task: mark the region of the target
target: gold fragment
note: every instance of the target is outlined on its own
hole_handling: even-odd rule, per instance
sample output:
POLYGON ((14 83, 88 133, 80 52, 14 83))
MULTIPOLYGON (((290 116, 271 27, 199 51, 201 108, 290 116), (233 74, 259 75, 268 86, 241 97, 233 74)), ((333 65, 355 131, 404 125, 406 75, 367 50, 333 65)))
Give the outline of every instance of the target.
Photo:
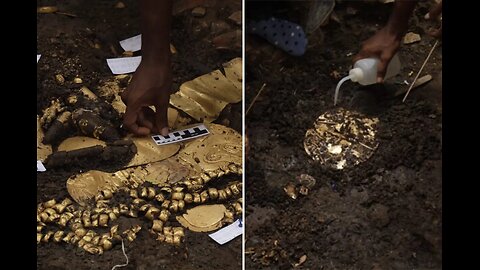
POLYGON ((111 241, 108 239, 105 238, 101 239, 99 243, 103 249, 104 250, 109 250, 111 249, 113 245, 111 241))
POLYGON ((162 232, 163 228, 163 221, 161 220, 153 220, 152 230, 156 231, 157 232, 162 232))
POLYGON ((157 208, 152 206, 152 207, 149 208, 145 214, 145 217, 151 220, 153 220, 160 214, 161 210, 157 208))
POLYGON ((54 234, 54 232, 52 231, 48 231, 43 237, 42 241, 46 243, 46 241, 47 243, 50 239, 54 234))
POLYGON ((144 187, 141 189, 140 196, 142 198, 147 198, 148 194, 148 191, 146 187, 144 187))
POLYGON ((173 234, 174 236, 178 236, 182 237, 185 236, 184 231, 185 230, 181 227, 173 227, 173 234))
POLYGON ((100 241, 100 237, 101 236, 97 235, 95 236, 94 236, 90 242, 91 243, 94 245, 98 245, 100 241))
POLYGON ((138 193, 136 189, 131 189, 129 193, 130 197, 134 198, 138 198, 138 196, 139 198, 138 193))
POLYGON ((181 244, 181 236, 173 235, 173 239, 172 243, 175 245, 177 245, 181 244))
POLYGON ((196 192, 194 193, 193 194, 193 202, 197 204, 201 202, 200 194, 196 192))
POLYGON ((138 198, 136 200, 135 198, 132 202, 133 205, 139 205, 145 203, 146 201, 142 199, 138 198))
POLYGON ((50 13, 54 13, 58 11, 58 7, 54 6, 41 6, 43 7, 38 7, 37 9, 37 13, 47 14, 50 13))
POLYGON ((118 218, 116 214, 112 212, 108 213, 108 215, 109 219, 113 221, 117 219, 118 218))
POLYGON ((115 225, 111 227, 110 232, 110 236, 113 237, 118 234, 118 230, 119 226, 117 225, 115 225))
POLYGON ((64 213, 60 216, 58 224, 63 227, 67 226, 65 225, 75 216, 72 213, 66 212, 64 213))
POLYGON ((185 201, 183 200, 179 200, 178 203, 178 210, 181 211, 184 209, 185 205, 185 201))
POLYGON ((218 190, 218 200, 226 200, 228 198, 227 195, 227 194, 225 190, 229 188, 227 186, 227 188, 220 190, 218 190))
POLYGON ((108 226, 108 222, 109 216, 106 214, 101 214, 98 219, 98 223, 100 226, 104 226, 104 227, 108 226))
POLYGON ((53 207, 56 203, 56 200, 54 199, 52 199, 48 201, 43 203, 43 207, 45 208, 49 208, 53 207))
MULTIPOLYGON (((191 81, 186 82, 181 85, 179 91, 170 96, 170 104, 185 112, 198 121, 201 121, 209 123, 216 119, 225 106, 229 103, 236 103, 242 100, 242 87, 238 88, 239 83, 237 79, 230 76, 228 78, 224 76, 220 70, 216 70, 201 76, 191 81)), ((237 58, 235 65, 239 65, 241 68, 241 59, 237 58)), ((237 68, 237 72, 240 72, 241 77, 241 69, 237 68)))
POLYGON ((206 202, 209 198, 208 192, 209 191, 205 190, 201 192, 200 195, 201 203, 202 203, 206 202))
POLYGON ((169 206, 169 210, 172 212, 177 212, 178 210, 178 201, 176 200, 172 200, 170 205, 169 206))
POLYGON ((85 236, 87 232, 88 231, 84 228, 79 228, 74 231, 74 232, 76 236, 81 237, 85 236))
POLYGON ((160 214, 159 215, 158 219, 164 222, 168 221, 169 215, 170 217, 170 212, 167 210, 161 210, 160 214))
POLYGON ((182 200, 184 197, 184 193, 182 192, 173 192, 171 196, 171 199, 174 200, 182 200))
POLYGON ((206 232, 214 230, 220 228, 222 225, 221 221, 224 217, 226 210, 225 206, 222 204, 217 204, 213 205, 201 205, 187 210, 186 214, 176 217, 177 221, 183 226, 193 231, 200 232, 206 232))
POLYGON ((168 209, 170 205, 171 201, 170 200, 166 200, 162 203, 161 207, 164 209, 168 209))
POLYGON ((236 202, 234 205, 235 212, 238 216, 239 215, 242 213, 242 205, 240 203, 236 202))
POLYGON ((65 234, 67 235, 61 240, 68 243, 72 241, 71 240, 75 235, 75 233, 73 232, 68 232, 70 233, 65 234))
POLYGON ((233 184, 228 187, 232 190, 232 191, 234 195, 239 195, 240 193, 239 186, 242 184, 233 184))
POLYGON ((290 198, 295 199, 298 197, 297 190, 294 184, 292 183, 288 183, 284 188, 285 193, 286 193, 290 198))
POLYGON ((64 84, 65 80, 65 79, 61 74, 57 74, 56 76, 55 74, 55 78, 58 83, 62 85, 64 84))
POLYGON ((226 196, 226 198, 228 198, 232 197, 233 192, 232 191, 230 187, 226 187, 222 190, 225 192, 226 196))
POLYGON ((112 191, 108 190, 103 190, 102 193, 105 199, 110 199, 114 196, 113 195, 112 191))
POLYGON ((164 240, 166 243, 173 244, 173 235, 165 235, 165 240, 164 240))
POLYGON ((187 193, 186 195, 185 193, 184 200, 186 204, 189 204, 193 202, 193 198, 192 194, 187 193))

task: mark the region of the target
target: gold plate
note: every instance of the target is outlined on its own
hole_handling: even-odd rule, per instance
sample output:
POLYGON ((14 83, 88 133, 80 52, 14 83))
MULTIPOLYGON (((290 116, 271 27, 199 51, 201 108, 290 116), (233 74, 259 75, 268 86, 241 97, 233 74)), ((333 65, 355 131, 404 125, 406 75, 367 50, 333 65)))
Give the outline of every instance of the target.
POLYGON ((154 184, 159 185, 166 183, 173 184, 185 179, 189 178, 195 172, 188 166, 179 162, 179 160, 175 157, 171 157, 164 160, 157 162, 152 163, 145 167, 147 174, 145 177, 145 180, 154 184))
POLYGON ((357 112, 349 111, 341 108, 321 114, 314 124, 314 128, 307 130, 304 141, 304 148, 308 155, 325 166, 339 170, 357 165, 362 162, 367 161, 378 147, 378 143, 376 139, 377 125, 379 121, 377 117, 369 117, 357 112))
MULTIPOLYGON (((81 205, 84 205, 86 200, 92 198, 101 190, 106 189, 112 182, 116 181, 115 177, 110 173, 103 172, 94 170, 70 177, 67 181, 67 189, 69 193, 74 200, 81 205)), ((114 191, 113 188, 109 190, 114 191)))
POLYGON ((163 160, 172 156, 176 154, 180 148, 180 144, 176 143, 164 145, 156 145, 150 136, 145 137, 134 137, 130 138, 134 143, 137 149, 137 153, 135 155, 126 167, 129 167, 141 165, 158 161, 163 160))
POLYGON ((171 95, 170 100, 170 104, 185 112, 198 121, 202 121, 208 123, 213 121, 218 117, 220 113, 227 104, 240 102, 242 98, 242 89, 241 84, 242 72, 242 58, 236 58, 224 64, 225 75, 219 70, 215 70, 209 73, 182 84, 179 91, 171 95))
POLYGON ((78 136, 74 136, 76 137, 71 137, 64 140, 58 147, 57 151, 71 151, 90 147, 95 146, 100 146, 105 147, 106 145, 105 141, 100 140, 90 137, 78 136))
POLYGON ((225 72, 225 76, 233 83, 235 87, 241 91, 242 87, 242 79, 243 81, 242 74, 242 58, 235 58, 228 62, 223 64, 223 67, 225 72))
POLYGON ((184 227, 196 232, 207 232, 212 231, 218 229, 222 227, 222 220, 224 217, 226 211, 226 207, 222 204, 216 204, 214 205, 201 205, 188 210, 187 209, 187 213, 176 217, 177 221, 184 227))
POLYGON ((191 165, 195 171, 206 172, 212 172, 220 169, 224 171, 228 170, 228 165, 233 164, 241 168, 242 164, 242 138, 240 134, 231 128, 216 124, 209 124, 207 127, 211 133, 207 136, 201 137, 186 144, 184 149, 179 152, 178 157, 183 161, 191 165))
POLYGON ((95 171, 90 171, 71 177, 67 182, 67 189, 74 200, 83 205, 88 200, 93 198, 100 190, 110 190, 114 192, 120 187, 135 184, 141 184, 146 181, 159 185, 167 183, 172 184, 189 179, 198 178, 204 173, 212 173, 216 175, 222 171, 225 173, 232 172, 230 168, 233 164, 240 169, 242 165, 242 136, 234 130, 217 124, 206 125, 210 132, 208 136, 200 137, 186 143, 184 148, 179 151, 180 147, 179 143, 157 146, 150 137, 138 138, 131 138, 137 147, 138 152, 134 159, 128 164, 129 168, 120 170, 114 173, 95 171))

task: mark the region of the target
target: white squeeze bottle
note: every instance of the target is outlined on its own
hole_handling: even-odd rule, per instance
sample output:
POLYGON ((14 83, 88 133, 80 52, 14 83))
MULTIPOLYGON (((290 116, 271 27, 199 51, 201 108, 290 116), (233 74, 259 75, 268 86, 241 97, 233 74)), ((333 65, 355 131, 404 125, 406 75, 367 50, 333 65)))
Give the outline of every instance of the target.
MULTIPOLYGON (((362 85, 368 85, 375 84, 377 79, 377 70, 378 64, 380 60, 376 58, 364 58, 366 59, 361 59, 356 62, 351 70, 349 71, 349 75, 340 80, 336 87, 334 101, 334 105, 336 105, 338 97, 339 88, 345 81, 350 80, 353 82, 357 82, 362 85)), ((387 68, 384 80, 392 77, 396 75, 400 72, 401 66, 400 61, 396 53, 392 58, 387 68)))

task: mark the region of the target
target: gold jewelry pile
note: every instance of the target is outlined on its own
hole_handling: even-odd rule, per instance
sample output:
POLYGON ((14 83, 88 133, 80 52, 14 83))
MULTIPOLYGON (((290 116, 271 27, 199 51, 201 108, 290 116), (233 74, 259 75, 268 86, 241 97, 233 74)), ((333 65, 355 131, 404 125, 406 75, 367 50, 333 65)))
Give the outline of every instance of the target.
MULTIPOLYGON (((185 235, 183 227, 170 225, 176 219, 181 225, 193 231, 204 232, 214 230, 234 221, 234 217, 242 214, 242 181, 233 181, 220 188, 213 187, 214 181, 223 176, 233 174, 242 175, 242 158, 241 136, 235 131, 220 125, 208 124, 210 135, 187 142, 176 154, 159 161, 128 168, 112 173, 91 171, 71 177, 67 182, 67 189, 75 202, 68 198, 58 203, 52 199, 37 206, 37 244, 51 241, 59 243, 63 242, 76 245, 93 254, 101 254, 123 239, 133 241, 141 229, 141 225, 136 225, 122 232, 113 223, 122 216, 130 218, 145 218, 151 221, 149 231, 156 236, 157 241, 179 245, 185 235), (120 192, 127 196, 127 202, 118 203, 114 196, 121 196, 120 192), (110 228, 109 232, 98 233, 99 228, 110 228)), ((164 149, 171 150, 171 146, 164 149)), ((149 160, 146 156, 143 160, 149 160)))
POLYGON ((376 131, 378 122, 378 118, 368 117, 357 112, 352 112, 341 108, 336 110, 327 112, 319 116, 314 124, 314 128, 307 130, 304 141, 304 148, 308 155, 325 166, 339 170, 357 165, 361 162, 366 161, 378 147, 378 143, 376 140, 376 131))

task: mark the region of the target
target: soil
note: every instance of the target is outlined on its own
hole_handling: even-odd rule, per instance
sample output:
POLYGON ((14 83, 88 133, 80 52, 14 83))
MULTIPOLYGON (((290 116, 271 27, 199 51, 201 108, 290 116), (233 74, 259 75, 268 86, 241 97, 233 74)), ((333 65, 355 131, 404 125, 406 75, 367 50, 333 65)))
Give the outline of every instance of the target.
MULTIPOLYGON (((412 82, 435 40, 425 33, 432 24, 424 21, 423 17, 432 3, 425 1, 419 3, 410 22, 409 30, 421 35, 421 41, 413 44, 402 44, 399 54, 403 66, 400 74, 384 85, 364 87, 348 82, 341 88, 339 106, 378 117, 380 121, 378 131, 379 147, 370 159, 353 168, 337 171, 325 168, 311 159, 304 150, 303 141, 307 129, 311 128, 317 116, 333 108, 334 89, 340 77, 346 76, 352 63, 351 58, 360 47, 360 42, 374 34, 386 21, 393 6, 372 1, 338 1, 334 11, 339 21, 331 20, 310 37, 307 53, 300 57, 291 57, 254 36, 247 35, 246 84, 246 109, 265 83, 264 89, 246 116, 246 130, 250 147, 246 167, 246 269, 442 269, 442 253, 442 46, 437 47, 421 75, 430 74, 434 78, 431 82, 412 91, 405 103, 401 103, 403 95, 395 97, 394 92, 408 88, 404 81, 412 82), (301 195, 296 199, 289 198, 282 188, 301 174, 309 174, 317 180, 306 196, 301 195)), ((259 10, 255 3, 247 5, 247 21, 250 10, 259 10)), ((288 19, 291 10, 276 15, 288 19)))
MULTIPOLYGON (((73 1, 39 0, 37 6, 57 6, 60 12, 72 14, 37 14, 37 53, 42 55, 37 65, 37 112, 40 116, 44 110, 56 97, 63 101, 73 92, 84 86, 95 92, 97 87, 102 80, 107 80, 113 76, 106 63, 107 58, 120 57, 123 51, 118 42, 140 33, 137 0, 124 0, 125 8, 113 8, 118 1, 71 0, 73 1), (55 74, 62 74, 66 82, 61 86, 55 79, 55 74), (84 81, 80 84, 72 83, 75 77, 80 77, 84 81)), ((178 52, 173 55, 174 90, 177 90, 182 83, 221 67, 223 63, 242 55, 240 49, 217 49, 211 42, 214 37, 241 27, 227 19, 232 13, 241 9, 240 1, 191 1, 176 1, 177 7, 184 5, 184 10, 176 9, 173 23, 172 42, 178 52), (191 8, 202 5, 206 6, 206 15, 200 19, 191 15, 191 8), (212 20, 223 21, 222 27, 213 32, 208 31, 212 20)), ((206 233, 195 233, 187 231, 184 243, 178 247, 157 242, 146 230, 141 230, 133 243, 126 243, 126 253, 129 259, 129 265, 121 269, 240 269, 242 264, 241 245, 241 238, 237 238, 222 246, 210 239, 206 233)), ((37 269, 111 269, 114 265, 126 263, 120 244, 101 255, 91 255, 72 245, 49 243, 37 245, 37 269)), ((101 162, 97 159, 85 158, 76 160, 76 165, 48 167, 46 172, 37 174, 37 204, 52 198, 62 199, 68 196, 65 184, 66 180, 72 175, 92 169, 107 171, 117 171, 126 162, 126 158, 113 158, 111 153, 108 158, 101 162)), ((217 121, 241 132, 241 103, 228 106, 217 121)), ((103 116, 120 132, 121 116, 106 108, 103 116)), ((69 136, 78 135, 78 132, 70 132, 69 136)), ((133 221, 144 225, 143 220, 133 221)), ((60 141, 53 142, 54 148, 60 141)), ((128 220, 119 223, 132 223, 128 220)), ((134 54, 141 55, 141 51, 134 54)))

